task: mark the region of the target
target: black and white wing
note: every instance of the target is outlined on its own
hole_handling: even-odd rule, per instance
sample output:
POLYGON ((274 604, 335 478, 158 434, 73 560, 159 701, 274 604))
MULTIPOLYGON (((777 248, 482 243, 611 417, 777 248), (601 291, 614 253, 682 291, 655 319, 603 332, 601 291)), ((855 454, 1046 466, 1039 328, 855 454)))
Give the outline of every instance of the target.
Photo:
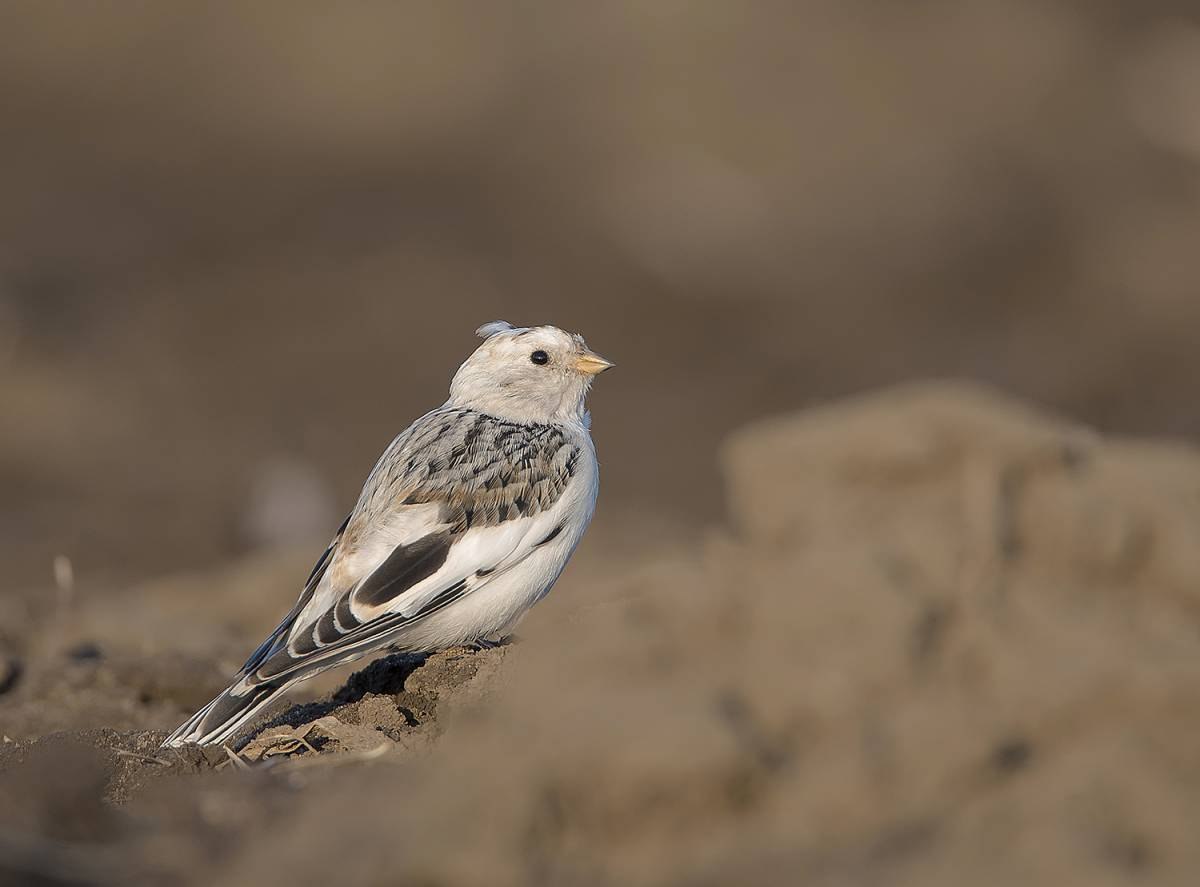
POLYGON ((281 690, 319 672, 380 649, 405 646, 405 637, 430 617, 507 573, 562 530, 567 493, 583 457, 583 444, 556 425, 519 425, 465 409, 441 408, 421 418, 392 443, 370 475, 358 503, 316 565, 297 603, 267 640, 249 658, 232 685, 168 737, 166 745, 223 743, 281 690))

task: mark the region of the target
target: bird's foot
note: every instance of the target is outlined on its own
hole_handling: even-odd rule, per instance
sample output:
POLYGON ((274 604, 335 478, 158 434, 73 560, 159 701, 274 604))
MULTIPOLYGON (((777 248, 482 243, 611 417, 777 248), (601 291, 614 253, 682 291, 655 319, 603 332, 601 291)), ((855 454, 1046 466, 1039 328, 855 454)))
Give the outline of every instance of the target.
POLYGON ((470 642, 448 648, 448 652, 465 652, 476 653, 500 647, 506 645, 512 641, 512 635, 491 638, 487 637, 482 637, 470 642))

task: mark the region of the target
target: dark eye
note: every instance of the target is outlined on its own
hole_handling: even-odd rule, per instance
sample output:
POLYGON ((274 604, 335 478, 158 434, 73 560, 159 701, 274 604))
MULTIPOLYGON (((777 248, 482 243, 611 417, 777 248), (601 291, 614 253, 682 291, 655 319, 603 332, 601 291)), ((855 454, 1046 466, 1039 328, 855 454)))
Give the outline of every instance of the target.
POLYGON ((536 350, 529 356, 533 364, 540 365, 546 365, 549 361, 549 355, 544 350, 536 350))

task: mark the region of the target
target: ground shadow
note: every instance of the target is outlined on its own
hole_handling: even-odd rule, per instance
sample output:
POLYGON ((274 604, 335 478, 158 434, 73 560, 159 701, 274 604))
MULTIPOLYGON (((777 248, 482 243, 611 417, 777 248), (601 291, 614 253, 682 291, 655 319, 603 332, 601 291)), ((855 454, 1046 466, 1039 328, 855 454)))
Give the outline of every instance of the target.
POLYGON ((264 730, 280 726, 297 727, 321 718, 346 705, 353 704, 369 694, 394 695, 401 693, 409 676, 428 661, 428 653, 397 653, 373 662, 365 668, 352 674, 341 688, 334 692, 330 699, 294 705, 256 727, 239 742, 239 747, 243 746, 264 730))

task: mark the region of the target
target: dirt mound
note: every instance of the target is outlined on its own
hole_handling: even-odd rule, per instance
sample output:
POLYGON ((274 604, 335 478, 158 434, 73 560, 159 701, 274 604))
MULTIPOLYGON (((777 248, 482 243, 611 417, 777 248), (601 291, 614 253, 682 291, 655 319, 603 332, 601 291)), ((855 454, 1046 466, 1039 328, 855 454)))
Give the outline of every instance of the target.
MULTIPOLYGON (((1195 752, 1200 515, 1200 454, 1182 445, 1110 441, 981 389, 927 384, 762 422, 739 431, 723 448, 731 523, 684 547, 634 561, 584 554, 562 589, 534 612, 510 647, 377 661, 332 695, 276 715, 240 752, 159 752, 155 740, 186 707, 179 692, 149 692, 122 667, 69 695, 48 695, 40 675, 64 670, 29 653, 22 678, 0 700, 0 723, 12 739, 0 753, 5 816, 0 866, 55 882, 166 881, 193 883, 380 882, 529 884, 706 884, 731 883, 1028 884, 1191 883, 1200 863, 1190 824, 1200 820, 1200 756, 1195 752), (10 715, 100 694, 100 684, 126 707, 120 733, 81 730, 49 738, 11 734, 10 715)), ((212 664, 193 670, 204 696, 222 670, 212 664)), ((168 651, 147 670, 168 675, 168 651)))

